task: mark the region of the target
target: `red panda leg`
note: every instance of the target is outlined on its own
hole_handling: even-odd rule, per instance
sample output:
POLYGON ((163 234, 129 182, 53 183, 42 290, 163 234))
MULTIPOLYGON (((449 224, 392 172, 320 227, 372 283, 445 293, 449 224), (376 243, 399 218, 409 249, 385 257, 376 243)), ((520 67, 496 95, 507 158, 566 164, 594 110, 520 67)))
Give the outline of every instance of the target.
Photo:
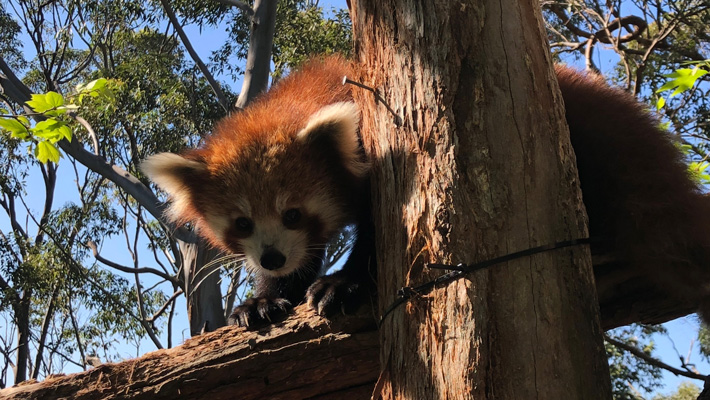
POLYGON ((306 301, 319 315, 330 316, 337 313, 350 314, 354 312, 376 292, 376 274, 374 228, 371 218, 369 188, 364 188, 358 212, 357 237, 349 256, 342 269, 332 274, 318 278, 308 289, 306 293, 306 301))

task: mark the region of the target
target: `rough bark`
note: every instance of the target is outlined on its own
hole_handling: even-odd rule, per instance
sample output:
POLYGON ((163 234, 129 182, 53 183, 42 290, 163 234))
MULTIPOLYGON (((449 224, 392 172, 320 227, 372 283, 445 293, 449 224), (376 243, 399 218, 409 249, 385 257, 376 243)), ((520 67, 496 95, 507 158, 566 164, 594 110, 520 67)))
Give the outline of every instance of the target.
POLYGON ((191 339, 176 348, 151 352, 140 358, 115 364, 104 364, 85 372, 64 376, 52 376, 39 383, 29 383, 0 391, 0 399, 65 399, 82 400, 105 399, 241 399, 291 399, 314 398, 361 399, 369 397, 379 372, 378 351, 378 338, 371 312, 329 322, 301 306, 297 315, 272 327, 257 331, 246 331, 242 328, 228 327, 191 339))
MULTIPOLYGON (((361 92, 357 100, 362 111, 364 146, 374 160, 373 178, 380 306, 381 310, 395 299, 397 288, 425 282, 442 273, 425 270, 424 262, 470 263, 549 243, 587 236, 585 218, 578 188, 575 166, 537 1, 527 0, 436 2, 408 0, 352 0, 356 49, 364 83, 378 88, 391 107, 403 118, 402 126, 395 126, 392 115, 367 92, 361 92)), ((496 266, 437 289, 392 313, 381 329, 381 356, 383 375, 382 398, 599 399, 611 397, 589 252, 585 246, 553 251, 496 266)))

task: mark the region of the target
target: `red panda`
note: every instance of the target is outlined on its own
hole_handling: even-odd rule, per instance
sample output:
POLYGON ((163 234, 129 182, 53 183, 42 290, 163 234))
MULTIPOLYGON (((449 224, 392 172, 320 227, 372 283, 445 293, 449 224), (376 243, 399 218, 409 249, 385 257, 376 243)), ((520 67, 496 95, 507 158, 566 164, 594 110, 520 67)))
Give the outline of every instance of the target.
POLYGON ((356 223, 361 227, 369 226, 368 208, 370 202, 367 177, 369 167, 358 138, 359 112, 343 79, 349 72, 349 65, 337 56, 309 63, 283 80, 244 110, 223 119, 200 148, 181 155, 166 153, 151 156, 143 162, 141 168, 156 184, 171 195, 168 217, 179 224, 192 222, 200 234, 214 246, 226 252, 243 255, 246 267, 254 274, 255 296, 236 308, 229 320, 230 324, 245 326, 268 321, 303 300, 307 290, 309 303, 320 313, 329 314, 353 303, 372 280, 366 271, 372 246, 371 235, 358 235, 349 259, 337 274, 318 278, 326 244, 347 224, 356 223))
MULTIPOLYGON (((141 169, 172 198, 168 216, 178 224, 189 222, 214 246, 231 253, 243 255, 246 266, 255 276, 255 296, 234 309, 229 323, 245 326, 268 321, 304 299, 321 314, 356 306, 372 283, 374 260, 369 205, 368 164, 358 137, 359 113, 342 78, 351 72, 349 64, 337 56, 312 61, 290 75, 240 113, 233 114, 220 122, 201 148, 180 155, 165 153, 148 157, 141 169), (360 232, 348 261, 340 271, 331 276, 317 277, 326 244, 343 226, 355 222, 360 232)), ((703 268, 710 248, 708 207, 696 184, 689 178, 681 153, 634 97, 606 85, 601 78, 587 76, 559 66, 556 71, 566 108, 572 143, 577 157, 581 186, 590 221, 590 236, 610 239, 611 246, 629 262, 658 276, 663 283, 670 274, 674 292, 698 292, 698 282, 709 282, 707 269, 703 268)))

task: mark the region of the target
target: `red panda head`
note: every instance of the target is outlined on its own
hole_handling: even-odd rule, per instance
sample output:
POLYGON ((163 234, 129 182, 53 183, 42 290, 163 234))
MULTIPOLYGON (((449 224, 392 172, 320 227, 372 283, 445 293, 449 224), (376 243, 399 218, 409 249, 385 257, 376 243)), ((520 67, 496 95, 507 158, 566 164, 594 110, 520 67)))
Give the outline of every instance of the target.
POLYGON ((342 83, 343 67, 335 68, 326 61, 313 64, 287 78, 268 94, 243 111, 223 120, 201 148, 182 155, 164 153, 151 156, 140 167, 158 186, 170 195, 171 202, 167 216, 178 224, 192 222, 199 233, 216 246, 228 252, 244 255, 250 269, 272 276, 285 276, 305 267, 318 269, 324 245, 340 229, 352 220, 354 192, 367 172, 368 166, 363 157, 358 136, 359 112, 342 83))

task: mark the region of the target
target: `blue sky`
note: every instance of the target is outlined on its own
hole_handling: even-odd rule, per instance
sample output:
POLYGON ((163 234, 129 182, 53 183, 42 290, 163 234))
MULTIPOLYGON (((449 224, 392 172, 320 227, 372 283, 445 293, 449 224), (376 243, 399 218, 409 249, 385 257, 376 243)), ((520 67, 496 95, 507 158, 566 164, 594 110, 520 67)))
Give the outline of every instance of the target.
MULTIPOLYGON (((697 335, 698 321, 695 316, 681 318, 666 324, 672 341, 666 337, 657 335, 654 339, 657 345, 655 356, 672 365, 679 366, 678 353, 685 357, 697 335)), ((202 30, 195 26, 187 26, 186 31, 197 51, 203 60, 207 60, 211 52, 219 47, 226 35, 223 30, 203 28, 202 30)), ((69 173, 71 168, 70 164, 66 163, 60 166, 58 187, 55 204, 60 205, 75 200, 75 186, 73 173, 69 173)), ((184 297, 180 297, 177 307, 176 321, 174 331, 173 343, 178 344, 189 337, 184 297)), ((125 253, 125 246, 121 242, 115 246, 104 243, 104 256, 129 266, 130 261, 125 253)), ((119 351, 123 357, 130 358, 155 349, 154 345, 149 341, 144 341, 138 353, 129 343, 120 347, 119 351)), ((696 343, 692 348, 690 362, 695 364, 702 374, 710 372, 710 364, 700 358, 696 343)), ((668 392, 674 390, 680 382, 688 379, 664 372, 663 382, 667 385, 660 392, 668 392)), ((601 52, 597 52, 598 64, 603 71, 612 69, 612 59, 604 56, 601 52)), ((320 4, 327 9, 331 7, 345 7, 345 1, 322 1, 320 4)), ((30 207, 36 210, 40 210, 43 199, 35 197, 29 197, 30 207)), ((4 214, 0 214, 0 229, 8 232, 8 219, 4 214)), ((30 182, 29 192, 38 186, 36 182, 30 182)), ((237 92, 241 82, 233 82, 233 86, 237 92)), ((78 368, 70 366, 66 372, 76 372, 78 368)), ((695 381, 696 385, 702 386, 701 382, 695 381)))

